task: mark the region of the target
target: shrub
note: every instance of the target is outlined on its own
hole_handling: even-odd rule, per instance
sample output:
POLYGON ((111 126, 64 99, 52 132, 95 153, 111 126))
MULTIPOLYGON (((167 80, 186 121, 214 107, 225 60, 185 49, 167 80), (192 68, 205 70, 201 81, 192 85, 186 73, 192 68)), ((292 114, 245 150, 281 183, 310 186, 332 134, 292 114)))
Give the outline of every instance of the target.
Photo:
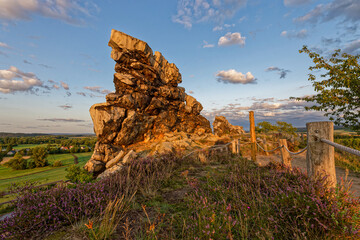
POLYGON ((66 176, 65 177, 74 183, 85 182, 90 182, 93 180, 93 176, 85 170, 76 165, 72 165, 67 168, 64 170, 68 172, 66 176))
POLYGON ((59 160, 55 161, 52 165, 54 167, 58 167, 63 166, 62 162, 59 160))
POLYGON ((13 158, 6 164, 10 167, 15 170, 22 170, 27 168, 27 160, 22 158, 24 157, 22 156, 19 152, 15 154, 14 158, 13 158))
POLYGON ((36 168, 36 164, 35 164, 34 160, 31 159, 28 161, 27 168, 30 169, 36 168))

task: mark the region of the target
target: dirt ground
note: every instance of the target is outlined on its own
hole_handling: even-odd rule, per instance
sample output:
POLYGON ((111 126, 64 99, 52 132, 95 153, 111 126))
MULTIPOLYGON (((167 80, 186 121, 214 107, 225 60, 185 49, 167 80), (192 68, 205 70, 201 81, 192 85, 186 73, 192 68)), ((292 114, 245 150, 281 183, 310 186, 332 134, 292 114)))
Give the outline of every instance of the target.
MULTIPOLYGON (((357 174, 351 171, 350 170, 348 175, 347 180, 352 182, 351 191, 355 192, 353 196, 360 197, 360 179, 357 174)), ((292 166, 300 168, 302 171, 306 171, 306 151, 298 155, 293 155, 292 158, 292 166)), ((257 162, 262 165, 266 165, 267 164, 271 161, 281 162, 281 158, 280 154, 274 154, 267 156, 263 155, 257 156, 257 162)), ((338 183, 340 183, 341 179, 345 179, 346 172, 344 168, 336 167, 336 174, 338 183)))

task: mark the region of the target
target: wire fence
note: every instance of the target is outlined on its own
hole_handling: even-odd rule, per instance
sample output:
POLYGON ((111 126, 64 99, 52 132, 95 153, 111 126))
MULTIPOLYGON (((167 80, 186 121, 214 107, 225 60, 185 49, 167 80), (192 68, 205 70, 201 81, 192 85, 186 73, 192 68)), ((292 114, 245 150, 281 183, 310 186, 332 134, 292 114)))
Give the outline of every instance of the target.
POLYGON ((340 144, 330 141, 326 139, 320 139, 320 141, 330 145, 333 146, 333 147, 338 149, 355 155, 360 156, 360 151, 355 149, 350 148, 340 144))
MULTIPOLYGON (((331 141, 326 139, 320 139, 320 141, 327 144, 332 146, 337 149, 353 154, 357 156, 360 156, 360 151, 337 143, 331 141)), ((270 153, 282 148, 284 148, 289 154, 293 155, 297 155, 302 153, 308 149, 308 145, 303 149, 297 152, 293 152, 291 151, 284 145, 279 146, 271 150, 266 150, 257 142, 256 141, 257 146, 265 152, 266 152, 270 153)))

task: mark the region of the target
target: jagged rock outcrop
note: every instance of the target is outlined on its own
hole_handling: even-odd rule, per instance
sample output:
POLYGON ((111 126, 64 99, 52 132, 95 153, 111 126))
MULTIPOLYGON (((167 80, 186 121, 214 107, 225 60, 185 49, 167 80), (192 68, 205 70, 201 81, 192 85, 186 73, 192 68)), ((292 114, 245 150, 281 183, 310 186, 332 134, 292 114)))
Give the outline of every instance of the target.
POLYGON ((143 141, 149 141, 162 134, 181 132, 199 135, 212 132, 209 121, 201 115, 202 105, 193 97, 185 93, 185 89, 177 85, 182 82, 181 75, 176 65, 167 61, 160 52, 153 52, 146 42, 140 40, 118 31, 112 29, 109 45, 112 49, 111 58, 116 62, 114 78, 115 93, 111 93, 106 96, 106 102, 93 105, 90 109, 90 113, 94 126, 94 131, 98 138, 92 157, 85 166, 87 170, 96 174, 100 173, 107 169, 119 169, 123 156, 119 157, 125 150, 126 146, 143 141))
POLYGON ((214 134, 220 137, 224 135, 235 135, 244 134, 245 132, 243 129, 243 127, 230 124, 227 119, 223 116, 215 116, 215 119, 213 123, 214 134))

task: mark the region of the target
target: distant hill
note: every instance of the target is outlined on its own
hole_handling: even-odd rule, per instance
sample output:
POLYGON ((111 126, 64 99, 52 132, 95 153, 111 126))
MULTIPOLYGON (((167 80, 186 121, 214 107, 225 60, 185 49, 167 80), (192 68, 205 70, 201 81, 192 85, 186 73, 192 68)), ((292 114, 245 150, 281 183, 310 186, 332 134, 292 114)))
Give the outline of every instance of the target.
POLYGON ((52 133, 48 134, 42 133, 16 133, 0 132, 0 137, 29 137, 46 136, 66 136, 77 137, 81 137, 85 136, 87 137, 91 136, 95 136, 95 134, 87 133, 82 134, 64 133, 52 133))

